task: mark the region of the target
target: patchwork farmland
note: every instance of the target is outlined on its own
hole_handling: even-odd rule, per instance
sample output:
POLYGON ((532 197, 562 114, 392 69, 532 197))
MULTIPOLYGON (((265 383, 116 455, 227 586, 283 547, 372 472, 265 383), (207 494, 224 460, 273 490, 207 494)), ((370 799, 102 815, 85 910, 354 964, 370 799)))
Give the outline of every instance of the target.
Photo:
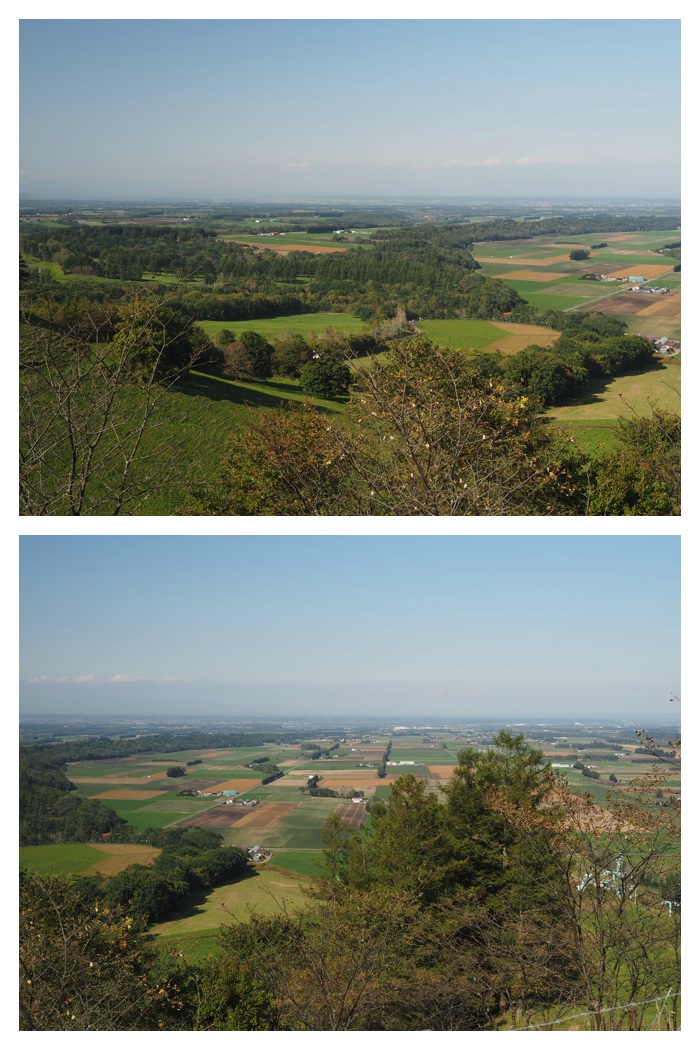
MULTIPOLYGON (((318 874, 323 845, 322 830, 329 816, 336 814, 347 829, 360 830, 368 818, 365 801, 352 801, 347 792, 369 801, 388 798, 392 785, 400 775, 410 774, 424 781, 427 789, 442 797, 464 746, 484 750, 491 742, 492 730, 471 730, 465 733, 404 734, 337 741, 322 737, 297 745, 210 750, 204 749, 123 759, 72 763, 67 771, 79 795, 100 799, 121 813, 135 828, 158 827, 199 828, 219 833, 224 845, 258 851, 261 862, 250 861, 246 873, 220 885, 192 892, 186 904, 151 925, 149 932, 157 942, 197 964, 216 950, 220 924, 246 920, 253 914, 293 913, 309 905, 310 880, 318 874), (282 775, 266 784, 251 764, 264 760, 275 765, 282 775), (311 796, 306 789, 309 776, 319 777, 318 786, 341 792, 347 797, 311 796), (167 770, 177 764, 188 771, 182 777, 167 777, 167 770), (378 775, 390 739, 392 744, 384 778, 378 775), (318 757, 310 761, 309 748, 316 745, 318 757), (180 795, 178 790, 199 791, 200 795, 180 795), (214 791, 238 791, 234 795, 210 794, 214 791)), ((607 809, 621 790, 634 792, 636 777, 649 770, 654 760, 623 738, 613 744, 601 733, 577 731, 556 739, 535 729, 524 734, 564 779, 564 790, 590 794, 593 804, 580 813, 601 832, 617 826, 607 809)), ((21 850, 21 864, 45 874, 115 875, 133 864, 149 865, 161 852, 152 846, 103 842, 26 847, 21 850)), ((668 768, 654 802, 677 807, 680 791, 680 769, 668 768)))
POLYGON ((484 242, 475 246, 474 255, 486 275, 498 278, 513 287, 533 306, 539 309, 588 309, 612 313, 607 304, 620 290, 620 285, 580 280, 583 274, 592 272, 619 278, 640 276, 666 284, 673 273, 674 258, 665 259, 654 250, 678 238, 678 230, 635 233, 582 235, 554 240, 543 237, 507 242, 484 242), (569 253, 573 248, 583 248, 589 252, 589 258, 579 261, 570 260, 569 253), (604 248, 592 249, 591 244, 606 243, 604 248))
MULTIPOLYGON (((335 812, 347 826, 357 829, 366 821, 366 805, 350 798, 386 799, 396 778, 408 773, 424 781, 428 790, 438 793, 448 783, 463 746, 488 746, 488 738, 454 736, 443 732, 429 739, 416 735, 394 736, 384 778, 377 775, 390 737, 346 741, 324 757, 309 761, 308 753, 295 745, 191 751, 123 759, 72 763, 67 772, 79 795, 103 801, 136 828, 199 827, 219 832, 225 844, 272 850, 271 864, 291 865, 290 872, 307 874, 316 869, 313 862, 322 847, 321 832, 328 817, 335 812), (276 764, 280 775, 265 785, 261 774, 248 766, 258 758, 276 764), (310 776, 318 777, 317 787, 332 789, 339 797, 312 796, 305 790, 310 776), (183 777, 168 778, 166 770, 177 762, 188 771, 183 777)), ((148 846, 107 844, 26 847, 21 860, 42 870, 111 874, 133 863, 149 863, 159 852, 148 846)), ((604 806, 614 783, 607 778, 614 772, 623 786, 644 768, 646 760, 629 745, 620 748, 620 756, 596 760, 600 778, 583 777, 581 770, 573 768, 572 750, 579 742, 573 739, 563 747, 544 748, 545 756, 559 767, 575 790, 591 792, 597 803, 604 806)), ((679 790, 679 781, 674 773, 663 790, 670 795, 679 790)), ((317 738, 315 746, 328 749, 334 741, 317 738)))

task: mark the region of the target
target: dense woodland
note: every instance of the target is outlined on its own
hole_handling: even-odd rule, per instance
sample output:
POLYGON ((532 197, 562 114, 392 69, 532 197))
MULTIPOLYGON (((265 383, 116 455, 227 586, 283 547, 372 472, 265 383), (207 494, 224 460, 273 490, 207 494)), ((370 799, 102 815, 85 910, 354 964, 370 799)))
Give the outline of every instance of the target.
POLYGON ((679 937, 678 824, 676 814, 653 804, 659 775, 653 772, 610 803, 605 821, 589 797, 573 795, 524 738, 500 731, 487 751, 465 748, 441 800, 410 774, 397 778, 386 801, 370 802, 366 827, 352 832, 334 813, 323 830, 323 863, 302 912, 252 916, 243 922, 224 921, 216 952, 195 967, 148 939, 148 926, 192 892, 242 872, 243 856, 234 848, 221 849, 215 834, 192 828, 135 833, 135 839, 162 848, 154 867, 135 865, 113 878, 21 875, 21 1027, 26 1030, 496 1030, 544 1026, 576 1016, 573 1027, 585 1030, 676 1029, 679 1023, 679 937))
MULTIPOLYGON (((282 256, 274 251, 242 247, 203 228, 171 228, 112 225, 44 228, 25 232, 21 242, 22 251, 43 261, 58 263, 66 273, 139 282, 145 273, 167 273, 192 280, 199 278, 201 287, 179 287, 175 304, 186 307, 195 319, 241 320, 319 310, 348 309, 363 319, 392 317, 401 304, 411 316, 451 317, 460 311, 462 316, 485 318, 500 316, 523 300, 503 282, 485 278, 475 272, 479 267, 468 250, 472 243, 462 227, 412 227, 406 231, 391 231, 370 250, 356 247, 330 256, 301 251, 282 256)), ((80 294, 92 297, 92 289, 81 283, 80 294)))

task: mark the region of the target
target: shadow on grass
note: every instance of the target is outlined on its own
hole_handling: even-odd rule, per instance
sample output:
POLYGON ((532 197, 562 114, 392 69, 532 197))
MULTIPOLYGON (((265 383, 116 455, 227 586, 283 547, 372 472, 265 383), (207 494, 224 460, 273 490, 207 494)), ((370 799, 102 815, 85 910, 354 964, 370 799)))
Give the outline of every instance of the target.
MULTIPOLYGON (((597 404, 603 402, 608 388, 616 379, 643 375, 652 372, 664 371, 664 363, 655 360, 649 366, 612 376, 605 376, 589 380, 583 392, 578 397, 570 399, 555 408, 561 408, 576 407, 597 404)), ((592 420, 590 425, 596 425, 592 420)))
POLYGON ((259 872, 254 870, 247 870, 239 879, 221 883, 215 887, 192 891, 189 896, 186 905, 169 913, 158 920, 158 926, 162 923, 182 920, 200 915, 206 910, 208 898, 212 892, 220 886, 227 885, 239 884, 258 877, 259 872))
MULTIPOLYGON (((300 406, 304 400, 304 394, 299 386, 280 380, 272 380, 260 381, 260 385, 264 385, 265 390, 232 381, 211 373, 192 371, 185 376, 173 387, 173 391, 187 395, 203 397, 211 401, 228 402, 244 406, 266 408, 277 408, 290 405, 300 406)), ((321 412, 333 413, 341 410, 348 398, 328 399, 329 404, 318 404, 316 399, 309 397, 306 401, 321 412)))
POLYGON ((284 398, 246 387, 202 373, 192 372, 182 378, 173 388, 174 392, 196 397, 203 397, 211 401, 226 401, 234 404, 268 408, 275 408, 279 407, 284 398))

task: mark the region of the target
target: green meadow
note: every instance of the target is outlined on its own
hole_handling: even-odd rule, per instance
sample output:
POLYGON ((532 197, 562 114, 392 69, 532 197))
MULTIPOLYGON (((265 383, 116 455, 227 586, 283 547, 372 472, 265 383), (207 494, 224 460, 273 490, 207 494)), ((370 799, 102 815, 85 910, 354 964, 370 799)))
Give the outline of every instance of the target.
POLYGON ((291 873, 303 876, 316 876, 319 872, 318 861, 322 855, 320 851, 310 850, 287 850, 274 853, 271 861, 267 862, 267 866, 271 865, 276 868, 281 868, 291 873))
POLYGON ((480 349, 500 339, 508 338, 508 333, 485 320, 421 320, 418 326, 421 332, 429 339, 437 343, 453 348, 469 347, 475 349, 480 349))
POLYGON ((59 873, 66 874, 79 874, 98 862, 105 860, 105 853, 89 845, 82 843, 66 843, 62 844, 20 847, 20 865, 43 875, 59 873))
POLYGON ((319 312, 317 313, 296 314, 248 321, 201 321, 197 323, 211 338, 226 329, 238 335, 245 331, 255 331, 267 339, 275 339, 283 335, 294 334, 305 336, 319 336, 328 328, 334 328, 344 334, 357 334, 369 331, 367 324, 358 318, 346 313, 319 312))

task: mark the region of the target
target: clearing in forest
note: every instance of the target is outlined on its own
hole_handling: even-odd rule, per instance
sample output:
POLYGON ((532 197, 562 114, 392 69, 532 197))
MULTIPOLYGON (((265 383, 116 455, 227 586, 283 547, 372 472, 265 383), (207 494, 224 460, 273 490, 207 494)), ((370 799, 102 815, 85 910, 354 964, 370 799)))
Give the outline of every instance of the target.
POLYGON ((116 789, 106 792, 102 792, 94 795, 90 795, 91 798, 99 798, 102 802, 110 799, 119 800, 145 800, 158 797, 168 792, 161 790, 116 789))
POLYGON ((235 882, 217 887, 190 900, 178 917, 151 927, 149 933, 160 939, 176 941, 180 938, 188 939, 208 930, 218 930, 222 923, 228 923, 232 920, 247 921, 253 911, 259 914, 275 914, 286 909, 290 912, 309 903, 304 894, 305 881, 294 874, 287 876, 278 869, 267 869, 265 864, 256 869, 235 882))
POLYGON ((680 412, 681 367, 679 358, 660 362, 651 370, 605 379, 590 380, 581 395, 570 404, 551 408, 545 413, 555 425, 565 427, 570 424, 615 424, 620 416, 629 417, 651 414, 653 407, 672 412, 680 412))
POLYGON ((313 245, 309 244, 291 244, 284 242, 275 241, 270 243, 249 243, 239 242, 242 247, 249 247, 264 250, 271 250, 283 254, 287 254, 293 251, 302 251, 315 254, 339 252, 345 252, 347 249, 343 247, 313 245))

